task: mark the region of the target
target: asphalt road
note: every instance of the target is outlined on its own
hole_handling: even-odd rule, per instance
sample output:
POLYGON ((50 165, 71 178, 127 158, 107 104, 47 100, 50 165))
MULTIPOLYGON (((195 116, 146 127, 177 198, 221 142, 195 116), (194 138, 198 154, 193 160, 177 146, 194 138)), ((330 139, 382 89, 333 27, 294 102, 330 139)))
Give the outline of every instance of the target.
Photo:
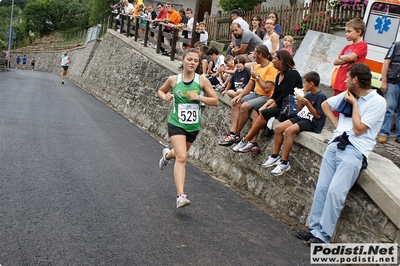
POLYGON ((79 88, 68 80, 62 86, 59 75, 21 70, 13 70, 0 73, 0 265, 236 265, 309 265, 309 247, 292 236, 292 232, 285 226, 191 164, 187 165, 186 192, 193 205, 176 210, 175 192, 172 174, 173 168, 170 164, 165 171, 159 171, 158 164, 163 146, 119 114, 79 88))

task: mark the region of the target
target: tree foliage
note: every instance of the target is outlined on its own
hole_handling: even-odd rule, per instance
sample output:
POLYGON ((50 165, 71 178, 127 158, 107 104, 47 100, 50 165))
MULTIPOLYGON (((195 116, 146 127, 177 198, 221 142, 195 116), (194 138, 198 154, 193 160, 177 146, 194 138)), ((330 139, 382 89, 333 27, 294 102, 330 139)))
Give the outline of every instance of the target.
MULTIPOLYGON (((22 10, 23 10, 25 6, 28 2, 33 1, 31 0, 14 0, 14 8, 18 7, 22 10)), ((0 3, 0 7, 11 7, 12 5, 12 0, 2 0, 0 3)))
POLYGON ((28 3, 23 10, 23 19, 31 29, 34 32, 42 36, 49 33, 54 30, 73 28, 75 27, 84 28, 88 26, 89 9, 87 2, 81 2, 77 0, 68 1, 50 0, 37 0, 37 1, 28 3))
POLYGON ((261 0, 245 0, 247 1, 239 0, 221 0, 219 1, 219 5, 225 12, 229 12, 235 9, 244 10, 242 11, 252 10, 255 8, 254 7, 263 2, 265 1, 261 0))
POLYGON ((89 21, 90 25, 95 25, 101 22, 106 16, 110 15, 111 10, 110 8, 110 4, 119 2, 116 0, 91 0, 91 7, 89 21))

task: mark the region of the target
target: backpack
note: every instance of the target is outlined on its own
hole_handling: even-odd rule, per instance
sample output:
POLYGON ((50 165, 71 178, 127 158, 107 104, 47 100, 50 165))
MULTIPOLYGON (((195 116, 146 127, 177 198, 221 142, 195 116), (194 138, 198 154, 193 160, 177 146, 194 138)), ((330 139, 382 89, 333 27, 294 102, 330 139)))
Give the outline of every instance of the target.
POLYGON ((291 118, 296 117, 298 112, 297 101, 296 97, 294 95, 290 94, 282 101, 282 106, 280 114, 278 118, 278 119, 279 122, 283 122, 288 119, 291 118))

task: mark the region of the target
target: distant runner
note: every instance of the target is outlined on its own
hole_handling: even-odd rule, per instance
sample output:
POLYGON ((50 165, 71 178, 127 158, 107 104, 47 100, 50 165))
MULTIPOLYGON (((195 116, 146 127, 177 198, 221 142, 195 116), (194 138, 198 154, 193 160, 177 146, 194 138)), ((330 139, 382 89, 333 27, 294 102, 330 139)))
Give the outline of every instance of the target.
POLYGON ((61 66, 62 70, 61 74, 62 80, 62 84, 64 84, 64 78, 66 75, 68 70, 68 66, 72 61, 70 57, 69 55, 68 57, 68 52, 69 51, 65 50, 59 61, 60 63, 61 61, 61 66))

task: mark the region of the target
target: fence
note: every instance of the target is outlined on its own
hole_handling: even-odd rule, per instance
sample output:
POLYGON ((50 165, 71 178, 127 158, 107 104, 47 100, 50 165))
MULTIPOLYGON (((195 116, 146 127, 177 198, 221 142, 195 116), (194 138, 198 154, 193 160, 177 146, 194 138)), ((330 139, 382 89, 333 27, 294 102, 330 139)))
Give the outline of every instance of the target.
MULTIPOLYGON (((353 18, 358 17, 363 18, 365 9, 365 7, 360 10, 354 10, 350 8, 338 7, 333 10, 327 10, 327 1, 314 1, 313 3, 305 5, 301 4, 290 6, 282 6, 273 9, 269 8, 264 9, 257 6, 251 11, 245 11, 243 17, 244 20, 251 22, 251 19, 254 14, 258 14, 263 18, 267 18, 268 13, 272 11, 278 14, 279 21, 278 22, 282 27, 282 31, 285 35, 298 36, 303 36, 309 30, 319 31, 320 32, 331 33, 332 28, 336 26, 344 26, 346 22, 353 18)), ((211 38, 221 42, 230 41, 231 37, 229 28, 232 21, 229 13, 218 12, 217 14, 213 15, 206 14, 205 18, 206 28, 211 38)))
POLYGON ((159 22, 154 28, 152 25, 152 21, 147 19, 141 19, 138 15, 137 17, 126 15, 112 13, 112 21, 109 27, 129 37, 132 37, 136 42, 138 41, 145 46, 151 44, 156 47, 156 53, 160 53, 162 48, 170 51, 168 55, 173 62, 176 56, 180 56, 184 53, 181 49, 177 49, 177 44, 182 43, 192 45, 200 39, 201 31, 195 31, 191 40, 185 38, 180 35, 180 30, 189 31, 193 30, 174 25, 159 22), (172 29, 171 30, 165 31, 166 26, 172 29), (167 42, 163 42, 164 38, 168 40, 167 42), (145 22, 145 26, 141 23, 139 22, 145 22))

